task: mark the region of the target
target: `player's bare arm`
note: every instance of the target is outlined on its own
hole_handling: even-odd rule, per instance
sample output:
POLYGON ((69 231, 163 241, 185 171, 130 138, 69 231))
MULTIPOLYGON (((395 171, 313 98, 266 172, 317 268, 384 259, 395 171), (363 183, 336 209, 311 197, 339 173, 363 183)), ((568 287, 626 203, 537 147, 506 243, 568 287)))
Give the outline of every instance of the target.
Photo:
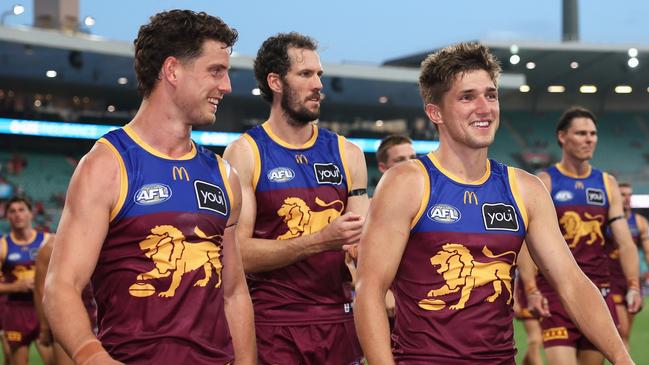
POLYGON ((643 299, 640 293, 639 276, 639 260, 636 246, 633 241, 624 213, 621 194, 616 180, 613 176, 607 175, 608 179, 610 199, 610 203, 608 215, 609 225, 615 241, 618 245, 620 261, 623 270, 627 281, 629 290, 627 294, 627 307, 630 313, 634 313, 640 310, 642 306, 643 299))
POLYGON ((43 303, 43 294, 45 282, 45 278, 48 268, 48 266, 53 248, 53 243, 55 236, 51 235, 49 239, 43 244, 39 250, 35 263, 34 302, 40 325, 39 343, 47 346, 52 343, 51 331, 44 312, 43 303))
POLYGON ((241 205, 241 188, 237 173, 232 169, 228 178, 232 190, 233 200, 232 210, 226 226, 223 239, 224 255, 224 266, 223 273, 225 313, 233 343, 235 357, 237 364, 257 364, 257 358, 252 304, 244 274, 236 233, 236 227, 239 218, 241 205))
POLYGON ((224 158, 238 171, 241 184, 242 207, 237 228, 237 237, 239 241, 244 268, 245 272, 263 272, 287 266, 317 253, 330 250, 339 250, 346 244, 358 243, 363 223, 362 216, 348 212, 339 217, 320 231, 316 233, 285 240, 273 240, 252 238, 256 214, 256 199, 253 185, 254 165, 254 158, 252 149, 247 140, 241 138, 226 147, 224 158))
POLYGON ((94 270, 102 245, 107 233, 111 211, 116 204, 120 186, 120 171, 117 159, 106 145, 97 143, 89 153, 83 158, 72 176, 53 251, 45 283, 44 296, 45 313, 55 336, 69 355, 78 362, 88 355, 99 360, 104 359, 110 363, 110 357, 101 347, 92 331, 86 308, 81 301, 81 293, 94 270))
POLYGON ((559 295, 563 305, 580 331, 586 335, 591 342, 596 345, 610 361, 616 364, 629 364, 633 363, 621 339, 617 333, 615 326, 600 292, 578 267, 559 229, 554 206, 546 188, 539 178, 517 169, 516 172, 521 192, 528 214, 528 222, 526 241, 529 252, 540 271, 559 295))
POLYGON ((411 161, 394 167, 387 171, 378 184, 368 215, 359 247, 357 294, 354 309, 354 313, 359 340, 370 364, 394 364, 391 349, 388 320, 384 300, 386 293, 394 278, 410 234, 410 225, 420 209, 426 183, 424 173, 417 162, 411 161))

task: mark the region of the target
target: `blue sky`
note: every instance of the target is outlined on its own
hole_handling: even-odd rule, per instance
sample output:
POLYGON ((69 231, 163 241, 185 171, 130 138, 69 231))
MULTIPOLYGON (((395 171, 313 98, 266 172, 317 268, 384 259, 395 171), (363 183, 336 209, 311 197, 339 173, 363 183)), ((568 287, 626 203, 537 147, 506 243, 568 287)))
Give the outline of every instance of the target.
MULTIPOLYGON (((428 50, 455 42, 479 39, 545 41, 558 42, 561 38, 561 0, 442 1, 438 0, 331 0, 316 2, 289 0, 128 0, 80 0, 80 19, 90 14, 97 19, 91 33, 112 39, 131 41, 135 36, 140 25, 148 21, 148 17, 159 11, 175 8, 187 8, 219 16, 239 30, 240 38, 234 50, 242 54, 253 56, 264 39, 277 32, 296 31, 311 35, 319 41, 321 58, 327 63, 379 64, 384 60, 428 50)), ((640 0, 619 2, 607 0, 580 0, 580 29, 582 42, 633 45, 649 44, 646 17, 649 12, 649 2, 640 0)), ((27 9, 23 15, 10 17, 5 22, 9 25, 31 25, 33 1, 23 2, 27 9)), ((0 10, 9 9, 15 1, 1 0, 0 10)))

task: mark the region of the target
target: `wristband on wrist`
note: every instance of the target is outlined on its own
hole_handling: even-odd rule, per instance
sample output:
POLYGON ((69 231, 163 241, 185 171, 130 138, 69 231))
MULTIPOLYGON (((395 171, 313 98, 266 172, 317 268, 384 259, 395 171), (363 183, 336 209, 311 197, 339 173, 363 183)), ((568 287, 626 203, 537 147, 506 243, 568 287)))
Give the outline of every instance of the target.
POLYGON ((99 340, 95 339, 92 339, 85 342, 77 348, 74 352, 72 357, 75 363, 76 364, 81 365, 85 364, 92 358, 99 353, 106 351, 102 346, 99 340))
POLYGON ((530 285, 526 287, 525 286, 525 291, 526 295, 537 294, 541 293, 540 292, 536 285, 530 285))
POLYGON ((630 291, 631 289, 639 291, 640 290, 640 286, 639 281, 636 277, 635 279, 628 279, 627 282, 627 286, 630 291))

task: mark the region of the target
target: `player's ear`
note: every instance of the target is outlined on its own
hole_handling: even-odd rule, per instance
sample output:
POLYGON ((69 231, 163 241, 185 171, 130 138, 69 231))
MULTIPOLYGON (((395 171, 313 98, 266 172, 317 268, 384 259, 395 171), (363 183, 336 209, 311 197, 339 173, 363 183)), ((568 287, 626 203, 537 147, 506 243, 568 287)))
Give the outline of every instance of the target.
POLYGON ((429 103, 425 105, 425 112, 429 119, 436 125, 443 124, 442 116, 440 107, 437 104, 429 103))

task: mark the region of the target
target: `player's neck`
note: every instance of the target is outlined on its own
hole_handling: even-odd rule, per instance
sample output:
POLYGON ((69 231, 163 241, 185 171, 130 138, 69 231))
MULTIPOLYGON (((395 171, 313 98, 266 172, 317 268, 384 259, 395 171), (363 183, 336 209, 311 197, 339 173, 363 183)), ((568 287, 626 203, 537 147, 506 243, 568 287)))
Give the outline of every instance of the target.
POLYGON ((569 172, 574 175, 579 176, 584 176, 590 173, 592 167, 589 160, 580 160, 574 159, 569 157, 564 154, 563 158, 559 163, 563 169, 569 172))
POLYGON ((191 134, 192 128, 189 123, 184 123, 176 111, 162 107, 155 107, 156 103, 152 103, 145 99, 133 120, 128 124, 134 133, 144 142, 157 151, 172 158, 176 158, 184 156, 192 151, 191 134))
POLYGON ((301 146, 308 142, 313 136, 314 130, 312 122, 305 124, 290 123, 286 118, 285 114, 281 110, 281 108, 272 108, 266 125, 271 129, 274 135, 290 145, 301 146))
POLYGON ((32 240, 36 232, 35 232, 34 228, 30 226, 20 229, 12 229, 11 232, 11 236, 12 240, 20 242, 26 242, 32 240))
POLYGON ((487 171, 487 148, 476 149, 468 148, 465 146, 457 145, 453 149, 453 145, 441 143, 439 148, 433 154, 441 166, 446 170, 464 181, 471 182, 477 181, 483 178, 487 171))
POLYGON ((624 215, 626 219, 630 219, 628 218, 630 217, 632 212, 631 209, 624 209, 624 215))

